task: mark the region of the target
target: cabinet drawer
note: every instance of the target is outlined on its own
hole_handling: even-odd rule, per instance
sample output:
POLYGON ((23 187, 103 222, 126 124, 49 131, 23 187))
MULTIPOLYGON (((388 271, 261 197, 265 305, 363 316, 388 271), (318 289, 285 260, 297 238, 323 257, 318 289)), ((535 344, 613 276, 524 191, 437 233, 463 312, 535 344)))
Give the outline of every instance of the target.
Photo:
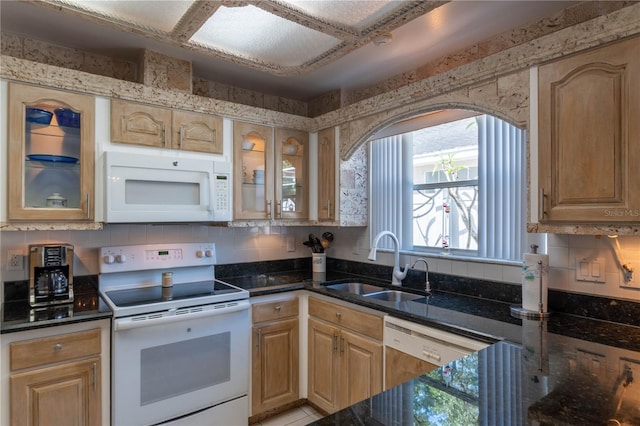
POLYGON ((262 322, 276 320, 289 317, 293 317, 298 315, 298 298, 293 299, 254 304, 252 308, 252 319, 254 324, 262 322))
POLYGON ((54 363, 95 355, 101 354, 101 331, 98 329, 81 332, 71 333, 38 339, 16 342, 10 344, 10 368, 12 371, 54 363))
POLYGON ((317 317, 332 323, 355 331, 378 340, 382 340, 383 336, 383 318, 378 316, 352 309, 332 303, 312 298, 309 298, 309 315, 317 317))

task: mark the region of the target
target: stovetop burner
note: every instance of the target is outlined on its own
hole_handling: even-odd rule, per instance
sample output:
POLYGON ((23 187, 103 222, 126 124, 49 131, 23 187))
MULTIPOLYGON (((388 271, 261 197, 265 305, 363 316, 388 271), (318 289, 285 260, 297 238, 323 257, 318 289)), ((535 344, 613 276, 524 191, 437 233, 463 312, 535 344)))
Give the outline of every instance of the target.
POLYGON ((105 295, 112 301, 116 308, 145 305, 150 304, 159 303, 170 300, 176 301, 180 300, 193 299, 196 303, 198 298, 236 293, 240 293, 241 290, 218 280, 207 281, 188 283, 176 284, 172 287, 164 288, 160 286, 153 286, 106 291, 105 295))
POLYGON ((107 290, 102 292, 103 297, 114 313, 114 317, 121 317, 197 306, 220 303, 236 300, 249 298, 249 292, 218 280, 203 281, 175 284, 171 287, 164 287, 157 285, 107 290))

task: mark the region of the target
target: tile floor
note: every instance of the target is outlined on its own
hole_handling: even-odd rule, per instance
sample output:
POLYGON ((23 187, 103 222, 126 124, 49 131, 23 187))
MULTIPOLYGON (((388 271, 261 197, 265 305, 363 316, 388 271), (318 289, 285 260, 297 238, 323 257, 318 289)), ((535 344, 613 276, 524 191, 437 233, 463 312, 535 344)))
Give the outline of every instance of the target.
POLYGON ((302 426, 310 423, 325 416, 322 415, 313 408, 307 405, 304 405, 269 418, 253 425, 254 426, 302 426))

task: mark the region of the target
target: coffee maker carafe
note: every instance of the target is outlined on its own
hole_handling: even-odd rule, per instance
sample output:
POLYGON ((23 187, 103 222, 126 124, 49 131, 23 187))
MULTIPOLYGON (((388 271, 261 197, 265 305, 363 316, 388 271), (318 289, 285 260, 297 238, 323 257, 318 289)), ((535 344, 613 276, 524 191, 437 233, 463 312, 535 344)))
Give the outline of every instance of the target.
POLYGON ((68 303, 73 302, 74 298, 73 287, 73 246, 68 244, 42 244, 42 245, 29 245, 30 287, 30 303, 31 307, 68 303))

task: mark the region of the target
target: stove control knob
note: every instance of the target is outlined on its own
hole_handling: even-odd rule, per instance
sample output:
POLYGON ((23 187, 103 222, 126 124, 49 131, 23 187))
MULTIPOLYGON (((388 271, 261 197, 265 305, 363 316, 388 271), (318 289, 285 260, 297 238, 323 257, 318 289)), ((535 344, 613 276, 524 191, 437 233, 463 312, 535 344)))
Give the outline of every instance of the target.
POLYGON ((208 249, 205 252, 205 256, 208 257, 212 257, 212 250, 208 249))
POLYGON ((103 258, 104 263, 109 264, 113 264, 115 261, 115 257, 112 255, 105 255, 103 258))
POLYGON ((201 258, 204 256, 204 252, 201 250, 197 250, 196 253, 196 257, 201 258))
POLYGON ((126 255, 122 254, 120 255, 116 255, 115 260, 118 263, 125 263, 127 259, 126 260, 126 255))

